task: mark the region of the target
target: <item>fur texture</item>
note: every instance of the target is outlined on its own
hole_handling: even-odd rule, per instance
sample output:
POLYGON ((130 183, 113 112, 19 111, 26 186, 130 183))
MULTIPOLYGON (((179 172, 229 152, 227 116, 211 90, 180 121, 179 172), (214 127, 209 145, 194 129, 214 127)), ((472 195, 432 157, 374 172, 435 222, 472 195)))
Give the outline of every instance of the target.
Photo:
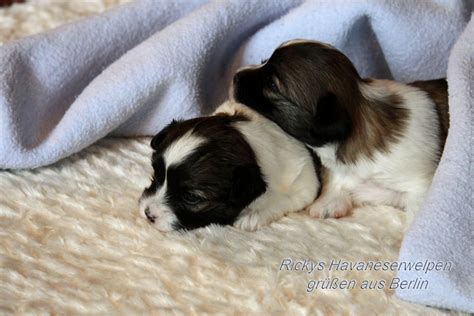
POLYGON ((340 217, 346 215, 354 205, 389 205, 407 210, 409 222, 421 206, 432 179, 442 152, 448 123, 447 88, 445 79, 415 83, 409 85, 387 80, 362 79, 349 59, 335 48, 323 43, 312 41, 297 40, 285 43, 277 48, 270 58, 261 65, 246 67, 235 74, 232 93, 236 100, 249 106, 278 124, 288 133, 312 147, 321 158, 322 163, 328 170, 324 178, 323 193, 309 208, 310 215, 317 217, 340 217))
POLYGON ((154 150, 152 157, 153 177, 151 184, 144 192, 140 200, 140 214, 161 231, 165 232, 182 228, 191 229, 202 227, 212 223, 226 225, 232 224, 246 230, 254 230, 263 227, 289 213, 299 211, 313 202, 320 191, 319 170, 321 166, 319 160, 304 144, 289 136, 274 123, 246 106, 233 102, 225 102, 216 111, 215 115, 182 121, 173 121, 152 139, 151 145, 154 150))
MULTIPOLYGON (((227 227, 210 227, 186 233, 160 234, 137 215, 136 201, 151 172, 149 139, 104 139, 80 153, 51 166, 33 171, 0 171, 0 314, 163 314, 256 313, 279 313, 320 314, 462 315, 402 301, 396 298, 393 291, 374 290, 320 291, 307 295, 304 285, 311 277, 303 273, 278 273, 277 269, 283 257, 322 259, 367 260, 371 258, 397 260, 401 239, 404 214, 387 207, 366 207, 354 210, 354 216, 338 220, 315 220, 305 215, 293 214, 267 228, 251 233, 227 227)), ((70 1, 42 0, 0 9, 0 42, 41 31, 49 27, 103 10, 109 1, 70 1)), ((396 275, 390 272, 336 272, 336 276, 342 278, 388 280, 396 275)))
POLYGON ((299 213, 292 214, 256 232, 250 233, 231 227, 211 226, 182 234, 178 232, 162 234, 137 215, 137 200, 151 173, 149 137, 140 140, 106 139, 78 154, 51 166, 31 171, 0 171, 0 267, 0 313, 89 314, 141 314, 150 312, 184 314, 232 313, 253 314, 283 314, 297 311, 302 314, 340 314, 443 315, 447 312, 401 301, 395 297, 393 290, 322 290, 306 293, 306 283, 312 279, 323 279, 329 276, 357 280, 391 280, 396 273, 388 271, 345 271, 308 273, 278 271, 283 258, 323 260, 340 259, 350 261, 379 260, 396 260, 402 238, 404 213, 388 207, 367 207, 354 209, 353 216, 341 219, 318 220, 299 213))

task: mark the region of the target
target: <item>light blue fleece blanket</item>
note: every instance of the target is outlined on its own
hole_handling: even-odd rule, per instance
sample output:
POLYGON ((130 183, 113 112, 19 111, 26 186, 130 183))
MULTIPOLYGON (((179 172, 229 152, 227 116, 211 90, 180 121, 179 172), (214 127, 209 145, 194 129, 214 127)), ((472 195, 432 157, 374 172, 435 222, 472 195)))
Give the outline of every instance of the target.
MULTIPOLYGON (((401 1, 383 0, 277 0, 182 0, 150 0, 136 2, 51 31, 0 46, 0 168, 32 168, 49 164, 80 150, 107 135, 153 135, 174 117, 186 118, 208 112, 225 99, 232 74, 241 65, 256 63, 265 58, 283 41, 296 38, 313 39, 330 43, 340 49, 351 58, 362 75, 406 81, 438 78, 448 75, 451 113, 451 125, 445 151, 428 198, 403 243, 400 261, 435 260, 453 261, 453 268, 449 271, 424 274, 422 278, 430 280, 430 290, 398 291, 400 297, 425 304, 474 312, 473 284, 472 187, 472 129, 474 66, 474 19, 466 29, 474 4, 469 0, 405 0, 401 1)), ((408 278, 416 277, 417 273, 401 271, 399 277, 408 278)))

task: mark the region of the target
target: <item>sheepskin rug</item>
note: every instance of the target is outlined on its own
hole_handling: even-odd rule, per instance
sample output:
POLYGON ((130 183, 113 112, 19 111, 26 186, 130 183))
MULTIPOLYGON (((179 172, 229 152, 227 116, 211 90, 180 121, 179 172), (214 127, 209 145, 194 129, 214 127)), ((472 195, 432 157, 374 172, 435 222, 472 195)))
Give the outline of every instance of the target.
MULTIPOLYGON (((449 312, 401 301, 394 296, 394 291, 386 286, 382 289, 360 289, 363 280, 391 282, 395 275, 392 271, 306 271, 288 271, 282 264, 283 260, 341 261, 396 261, 401 242, 404 214, 399 210, 387 207, 359 207, 347 218, 321 220, 310 218, 305 213, 294 214, 256 232, 245 232, 229 227, 212 226, 190 232, 159 233, 138 215, 137 200, 151 175, 149 138, 126 139, 108 138, 75 155, 48 167, 25 171, 0 171, 0 314, 140 314, 152 312, 160 314, 216 314, 367 315, 372 314, 403 315, 441 315, 449 312), (359 285, 353 289, 317 289, 308 293, 308 281, 325 279, 354 280, 359 285)), ((0 43, 38 32, 81 17, 100 12, 125 1, 85 0, 79 1, 37 0, 0 9, 0 43)))

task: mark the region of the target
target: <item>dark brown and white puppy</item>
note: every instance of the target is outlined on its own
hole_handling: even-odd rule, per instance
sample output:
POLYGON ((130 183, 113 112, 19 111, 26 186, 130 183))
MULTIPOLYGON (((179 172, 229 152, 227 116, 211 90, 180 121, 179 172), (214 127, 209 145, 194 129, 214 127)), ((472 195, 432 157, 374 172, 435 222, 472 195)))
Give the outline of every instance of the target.
POLYGON ((311 146, 320 157, 324 166, 328 168, 323 185, 323 194, 309 209, 311 215, 318 217, 342 217, 356 204, 386 204, 407 209, 409 221, 421 204, 430 184, 444 145, 448 126, 448 107, 447 84, 444 79, 407 84, 386 80, 362 79, 349 59, 333 47, 319 42, 300 40, 283 43, 269 59, 260 65, 243 68, 235 74, 231 93, 236 100, 247 105, 276 123, 289 134, 311 146))
POLYGON ((319 192, 318 167, 318 159, 304 144, 289 136, 274 123, 249 108, 237 103, 227 102, 220 106, 213 116, 197 118, 185 121, 173 122, 152 139, 151 145, 154 150, 152 157, 154 173, 151 185, 144 191, 140 201, 140 211, 159 231, 169 231, 179 229, 193 229, 211 224, 232 225, 247 230, 254 230, 280 218, 288 213, 300 210, 313 202, 319 192))

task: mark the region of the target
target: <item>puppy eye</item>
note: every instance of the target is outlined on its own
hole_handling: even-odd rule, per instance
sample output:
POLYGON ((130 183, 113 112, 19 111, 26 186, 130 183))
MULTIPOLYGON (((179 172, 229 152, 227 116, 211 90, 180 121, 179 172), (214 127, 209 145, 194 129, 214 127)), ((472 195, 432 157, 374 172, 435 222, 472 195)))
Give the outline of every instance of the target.
POLYGON ((278 91, 278 88, 276 84, 272 81, 270 84, 270 88, 274 91, 278 91))
POLYGON ((267 77, 266 82, 266 86, 271 90, 274 92, 278 92, 278 87, 275 82, 271 77, 267 77))
POLYGON ((191 205, 195 205, 199 204, 204 201, 204 199, 198 195, 191 193, 185 193, 183 196, 183 200, 186 204, 191 205))

